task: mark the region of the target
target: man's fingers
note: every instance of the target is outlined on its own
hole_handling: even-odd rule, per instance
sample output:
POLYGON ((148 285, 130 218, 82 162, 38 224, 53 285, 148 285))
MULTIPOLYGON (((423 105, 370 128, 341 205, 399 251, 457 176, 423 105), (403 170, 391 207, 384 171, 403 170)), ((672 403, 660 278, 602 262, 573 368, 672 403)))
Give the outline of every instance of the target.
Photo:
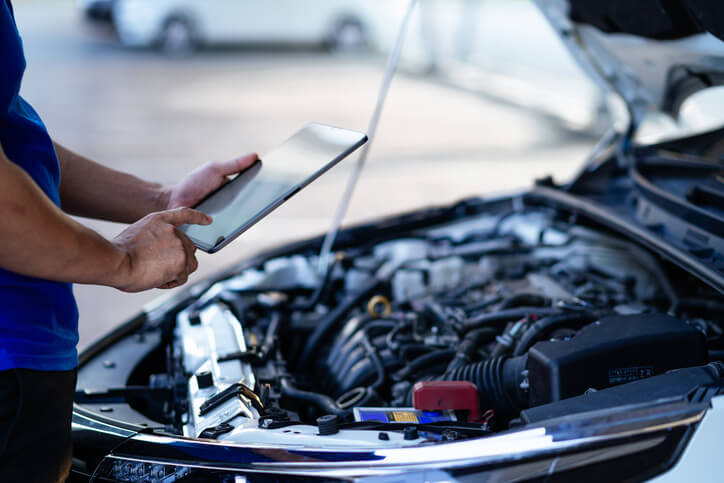
POLYGON ((158 287, 160 289, 170 289, 175 288, 181 285, 182 285, 179 281, 173 280, 175 281, 169 282, 158 287))
POLYGON ((175 231, 177 236, 181 241, 184 249, 185 255, 185 273, 187 277, 190 274, 196 269, 194 265, 197 264, 195 257, 195 252, 196 248, 193 242, 183 233, 177 229, 175 231))
POLYGON ((224 176, 232 175, 243 171, 253 165, 258 159, 258 155, 255 153, 252 153, 227 161, 217 163, 217 168, 220 174, 224 176))
POLYGON ((212 221, 211 217, 199 211, 189 208, 179 208, 166 211, 160 213, 162 220, 177 227, 185 224, 204 225, 209 225, 212 221))

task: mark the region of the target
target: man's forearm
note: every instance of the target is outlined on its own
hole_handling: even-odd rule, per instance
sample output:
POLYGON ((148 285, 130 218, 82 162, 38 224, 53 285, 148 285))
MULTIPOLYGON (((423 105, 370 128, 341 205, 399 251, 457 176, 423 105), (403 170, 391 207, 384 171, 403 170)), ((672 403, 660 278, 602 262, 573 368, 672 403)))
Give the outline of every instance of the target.
POLYGON ((116 286, 116 277, 122 276, 126 259, 125 253, 100 235, 76 222, 57 208, 24 171, 6 158, 0 148, 0 218, 2 222, 0 233, 0 266, 17 273, 56 281, 100 284, 116 286))
POLYGON ((60 162, 61 172, 60 194, 63 211, 74 215, 125 223, 133 223, 149 213, 165 209, 167 203, 166 194, 160 185, 147 182, 129 174, 120 172, 91 161, 55 143, 56 151, 60 162))

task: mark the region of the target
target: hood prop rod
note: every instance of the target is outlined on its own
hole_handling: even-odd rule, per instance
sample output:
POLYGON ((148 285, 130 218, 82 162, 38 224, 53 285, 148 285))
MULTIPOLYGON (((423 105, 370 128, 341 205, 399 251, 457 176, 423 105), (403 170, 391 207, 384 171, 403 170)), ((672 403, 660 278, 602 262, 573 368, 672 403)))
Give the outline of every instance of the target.
POLYGON ((393 48, 388 57, 386 69, 379 92, 374 112, 369 122, 367 133, 369 142, 364 145, 350 176, 344 193, 337 208, 332 224, 324 239, 319 259, 318 272, 321 277, 326 273, 329 267, 331 252, 342 222, 347 210, 355 188, 365 164, 371 146, 375 139, 375 135, 389 89, 396 71, 409 22, 418 0, 410 0, 408 8, 400 26, 393 48))

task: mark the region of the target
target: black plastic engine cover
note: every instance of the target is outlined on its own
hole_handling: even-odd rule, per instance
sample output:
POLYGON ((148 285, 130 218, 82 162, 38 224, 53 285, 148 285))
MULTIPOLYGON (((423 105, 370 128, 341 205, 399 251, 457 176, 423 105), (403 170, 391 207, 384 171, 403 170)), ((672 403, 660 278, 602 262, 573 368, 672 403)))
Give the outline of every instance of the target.
POLYGON ((704 366, 685 368, 670 371, 665 374, 583 395, 552 403, 523 410, 520 414, 521 420, 526 424, 598 410, 604 410, 623 406, 650 403, 657 400, 680 401, 688 399, 694 402, 705 400, 712 394, 718 394, 724 381, 724 365, 716 362, 704 366), (692 393, 698 387, 703 388, 692 395, 692 393))
POLYGON ((539 342, 529 350, 527 367, 530 386, 530 407, 536 406, 583 394, 589 388, 600 389, 661 374, 673 369, 703 365, 707 363, 707 353, 703 334, 682 321, 664 314, 642 314, 607 317, 582 329, 569 340, 539 342))

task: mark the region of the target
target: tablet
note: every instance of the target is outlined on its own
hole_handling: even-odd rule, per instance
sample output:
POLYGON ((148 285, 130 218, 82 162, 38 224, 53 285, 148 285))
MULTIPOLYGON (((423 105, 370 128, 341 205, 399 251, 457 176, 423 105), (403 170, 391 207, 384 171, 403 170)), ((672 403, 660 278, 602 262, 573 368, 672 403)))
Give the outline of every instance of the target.
POLYGON ((200 250, 214 254, 332 167, 347 157, 367 141, 367 136, 359 132, 318 124, 309 124, 282 144, 266 154, 258 161, 193 207, 211 216, 214 220, 210 226, 184 225, 180 228, 200 250))

